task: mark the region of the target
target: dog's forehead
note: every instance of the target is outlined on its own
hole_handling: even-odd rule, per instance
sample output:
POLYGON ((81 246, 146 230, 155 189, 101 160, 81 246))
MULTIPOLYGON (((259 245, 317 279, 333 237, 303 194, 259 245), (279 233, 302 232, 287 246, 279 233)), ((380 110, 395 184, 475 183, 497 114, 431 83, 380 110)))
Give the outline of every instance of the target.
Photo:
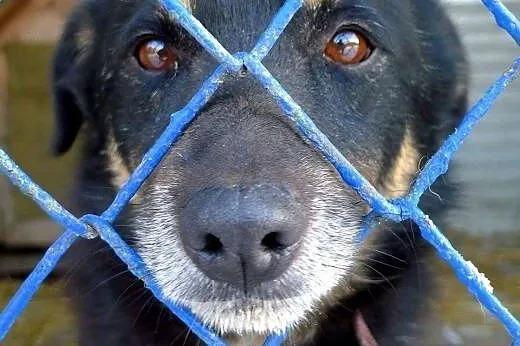
MULTIPOLYGON (((204 22, 204 18, 208 23, 217 22, 220 28, 227 26, 233 27, 237 25, 256 26, 262 26, 262 22, 265 18, 270 20, 286 0, 180 0, 196 17, 204 22)), ((373 14, 385 17, 393 18, 392 21, 408 18, 411 10, 415 7, 410 0, 303 0, 303 8, 308 15, 312 18, 313 14, 323 13, 324 9, 328 12, 335 9, 364 9, 373 14)), ((159 0, 152 0, 154 1, 160 5, 159 0)))
MULTIPOLYGON (((376 5, 381 4, 399 6, 409 1, 405 0, 403 1, 385 0, 316 0, 304 0, 303 5, 308 9, 317 9, 321 6, 324 5, 332 7, 344 5, 376 5)), ((250 3, 255 3, 259 6, 273 2, 272 0, 198 0, 180 0, 189 10, 193 11, 197 9, 199 4, 203 2, 208 3, 214 3, 216 7, 220 5, 224 7, 226 3, 233 3, 237 4, 250 3)), ((286 0, 273 0, 280 5, 286 0)))
MULTIPOLYGON (((315 8, 322 4, 326 2, 330 2, 330 0, 304 0, 304 5, 310 8, 315 8)), ((180 0, 188 9, 192 10, 196 8, 197 2, 202 0, 180 0)))

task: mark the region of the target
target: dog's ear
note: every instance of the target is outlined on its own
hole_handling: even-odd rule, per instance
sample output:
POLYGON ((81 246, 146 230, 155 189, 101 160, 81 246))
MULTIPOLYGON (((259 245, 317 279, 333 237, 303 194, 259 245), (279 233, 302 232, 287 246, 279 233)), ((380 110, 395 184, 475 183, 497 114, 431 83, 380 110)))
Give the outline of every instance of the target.
POLYGON ((52 73, 52 89, 54 100, 55 123, 52 144, 52 151, 54 155, 60 155, 68 151, 74 142, 85 119, 90 116, 86 86, 89 72, 88 62, 93 46, 93 30, 87 11, 79 7, 70 17, 55 52, 52 73))

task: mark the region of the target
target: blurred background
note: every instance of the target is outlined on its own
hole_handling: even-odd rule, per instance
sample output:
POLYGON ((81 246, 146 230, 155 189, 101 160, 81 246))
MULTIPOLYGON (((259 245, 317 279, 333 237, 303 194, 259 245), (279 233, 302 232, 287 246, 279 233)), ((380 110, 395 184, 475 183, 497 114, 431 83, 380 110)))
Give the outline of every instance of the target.
MULTIPOLYGON (((512 309, 516 316, 520 316, 520 147, 520 82, 515 82, 507 91, 492 110, 490 115, 481 122, 456 156, 452 174, 463 191, 461 207, 451 212, 445 232, 466 259, 473 261, 491 280, 498 296, 512 309)), ((78 158, 77 149, 62 158, 52 158, 49 153, 49 141, 52 124, 51 98, 49 94, 48 73, 52 51, 66 16, 77 0, 0 0, 0 143, 32 177, 61 202, 67 205, 67 190, 71 186, 74 162, 78 158)), ((46 218, 30 200, 21 195, 0 176, 0 307, 4 306, 23 278, 41 256, 42 252, 59 233, 60 229, 46 218)), ((491 16, 478 0, 446 0, 449 11, 458 27, 468 51, 472 71, 470 104, 474 103, 518 54, 518 48, 513 40, 496 26, 491 16)), ((438 261, 435 265, 439 273, 440 294, 435 307, 446 325, 441 331, 455 345, 508 345, 509 341, 501 326, 472 299, 447 266, 438 261)), ((75 345, 74 321, 62 291, 63 284, 58 274, 43 287, 8 337, 5 346, 43 345, 75 345)), ((520 16, 520 0, 507 0, 503 2, 516 14, 520 16)))

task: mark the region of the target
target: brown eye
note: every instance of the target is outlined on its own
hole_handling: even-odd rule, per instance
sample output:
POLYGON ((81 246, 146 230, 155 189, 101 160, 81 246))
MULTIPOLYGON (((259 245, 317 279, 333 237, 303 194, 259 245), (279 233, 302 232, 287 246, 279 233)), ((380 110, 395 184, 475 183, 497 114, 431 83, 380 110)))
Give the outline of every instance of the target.
POLYGON ((372 48, 368 39, 361 33, 352 29, 349 29, 338 32, 328 43, 324 51, 325 56, 334 62, 344 65, 350 65, 359 63, 367 59, 372 54, 372 48))
POLYGON ((165 71, 176 70, 178 65, 178 58, 173 48, 164 41, 155 39, 151 40, 146 40, 138 45, 136 53, 136 57, 140 64, 145 69, 155 71, 165 71))

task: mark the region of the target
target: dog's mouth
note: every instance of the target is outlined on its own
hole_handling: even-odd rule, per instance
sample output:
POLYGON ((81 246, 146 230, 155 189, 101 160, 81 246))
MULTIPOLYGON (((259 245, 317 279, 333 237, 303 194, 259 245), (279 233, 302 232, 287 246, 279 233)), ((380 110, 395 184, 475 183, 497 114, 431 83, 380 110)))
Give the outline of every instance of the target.
MULTIPOLYGON (((167 277, 160 272, 156 272, 155 276, 169 297, 175 302, 188 308, 205 324, 222 334, 230 333, 264 335, 275 333, 282 333, 295 328, 307 319, 317 306, 331 299, 331 291, 339 288, 348 289, 343 284, 345 273, 349 272, 348 264, 342 267, 310 260, 320 257, 309 253, 318 253, 324 250, 317 247, 304 246, 300 255, 286 272, 275 280, 267 281, 245 290, 244 288, 209 278, 184 256, 184 268, 173 269, 167 277)), ((155 264, 149 268, 158 268, 155 264)))

